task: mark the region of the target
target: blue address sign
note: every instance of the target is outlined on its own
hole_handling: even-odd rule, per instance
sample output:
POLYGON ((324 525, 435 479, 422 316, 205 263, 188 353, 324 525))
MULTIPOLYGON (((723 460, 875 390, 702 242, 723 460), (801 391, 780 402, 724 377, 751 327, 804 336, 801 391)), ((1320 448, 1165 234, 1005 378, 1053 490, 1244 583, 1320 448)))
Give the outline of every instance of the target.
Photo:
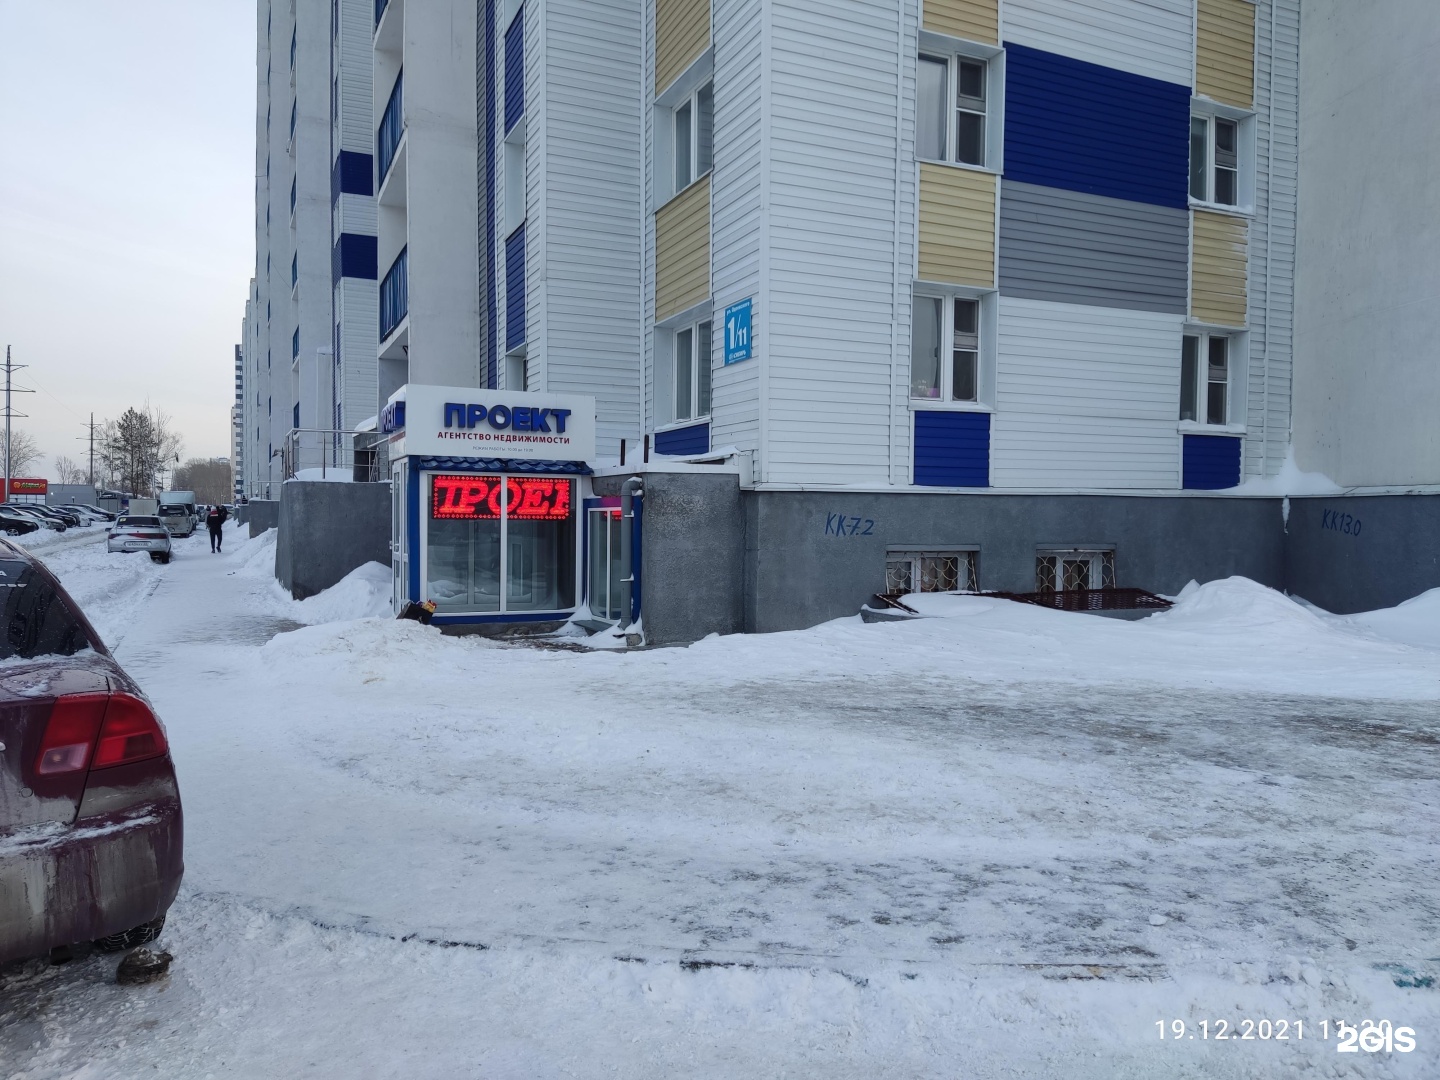
POLYGON ((724 315, 724 364, 727 365, 752 358, 752 300, 748 298, 726 308, 724 315))

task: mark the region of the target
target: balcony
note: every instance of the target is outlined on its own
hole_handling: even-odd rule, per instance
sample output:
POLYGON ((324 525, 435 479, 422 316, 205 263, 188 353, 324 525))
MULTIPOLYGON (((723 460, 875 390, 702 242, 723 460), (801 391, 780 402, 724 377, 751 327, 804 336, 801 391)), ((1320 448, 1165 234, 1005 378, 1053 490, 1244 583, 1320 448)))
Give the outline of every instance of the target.
POLYGON ((388 4, 388 0, 375 0, 374 10, 375 12, 375 25, 378 27, 388 4))
POLYGON ((377 181, 382 185, 393 161, 404 133, 403 118, 403 69, 397 76, 376 135, 376 146, 378 161, 377 181))
POLYGON ((402 249, 381 283, 379 297, 379 337, 382 344, 393 333, 408 313, 408 247, 402 249))

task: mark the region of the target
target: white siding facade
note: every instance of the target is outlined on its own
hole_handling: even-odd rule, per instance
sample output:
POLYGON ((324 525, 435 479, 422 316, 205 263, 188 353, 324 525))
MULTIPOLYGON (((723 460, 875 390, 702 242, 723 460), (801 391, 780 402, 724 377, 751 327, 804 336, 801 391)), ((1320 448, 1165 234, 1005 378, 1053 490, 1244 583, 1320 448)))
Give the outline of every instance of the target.
POLYGON ((1193 86, 1193 34, 1194 0, 1003 0, 1001 7, 1002 35, 1005 42, 1025 45, 1096 64, 1187 86, 1193 86))
POLYGON ((991 445, 991 483, 1003 489, 1176 489, 1181 481, 1177 427, 1179 399, 1179 351, 1183 322, 1182 315, 1054 303, 1001 296, 999 310, 999 357, 991 445))

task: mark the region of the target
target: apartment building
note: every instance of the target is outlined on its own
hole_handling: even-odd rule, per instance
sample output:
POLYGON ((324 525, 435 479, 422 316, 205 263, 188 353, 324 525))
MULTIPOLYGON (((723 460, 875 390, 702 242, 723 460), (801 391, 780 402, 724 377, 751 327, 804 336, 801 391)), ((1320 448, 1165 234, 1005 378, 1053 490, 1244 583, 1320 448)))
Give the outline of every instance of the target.
POLYGON ((482 386, 477 206, 476 5, 472 0, 380 0, 373 5, 373 118, 378 262, 378 389, 374 412, 406 382, 482 386))
POLYGON ((249 295, 243 332, 245 398, 242 404, 246 495, 276 499, 289 462, 290 470, 340 462, 347 449, 334 431, 347 431, 374 412, 377 289, 371 117, 371 2, 362 0, 258 0, 255 201, 256 268, 249 295))
POLYGON ((244 456, 245 390, 244 386, 245 360, 241 345, 236 345, 234 352, 234 401, 230 411, 231 431, 231 454, 234 495, 238 498, 244 491, 244 456))

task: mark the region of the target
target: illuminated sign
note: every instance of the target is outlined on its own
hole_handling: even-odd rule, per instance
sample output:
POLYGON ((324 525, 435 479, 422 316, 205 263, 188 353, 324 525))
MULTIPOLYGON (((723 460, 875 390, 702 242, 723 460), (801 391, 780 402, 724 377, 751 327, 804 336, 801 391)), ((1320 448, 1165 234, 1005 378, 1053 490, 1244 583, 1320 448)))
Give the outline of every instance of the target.
POLYGON ((9 489, 11 495, 45 495, 48 491, 48 480, 44 479, 18 478, 10 478, 9 489))
POLYGON ((500 518, 503 505, 506 516, 513 520, 567 520, 572 513, 572 480, 546 477, 503 477, 490 475, 440 474, 432 477, 431 509, 433 520, 496 520, 500 518))

